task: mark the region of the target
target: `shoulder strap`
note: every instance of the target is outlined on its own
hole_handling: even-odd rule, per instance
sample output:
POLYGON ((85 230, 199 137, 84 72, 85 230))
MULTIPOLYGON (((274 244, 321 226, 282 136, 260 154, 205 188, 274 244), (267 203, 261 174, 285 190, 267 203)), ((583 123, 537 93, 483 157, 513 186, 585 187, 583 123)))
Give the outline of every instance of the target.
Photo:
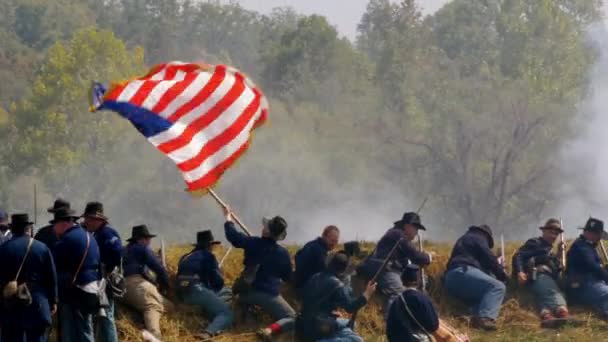
POLYGON ((404 298, 402 293, 399 297, 406 311, 410 317, 420 329, 423 333, 427 335, 432 342, 434 340, 433 335, 429 333, 415 317, 411 311, 404 298))
POLYGON ((79 265, 75 273, 72 281, 72 285, 74 285, 86 258, 86 257, 88 254, 89 249, 90 245, 90 237, 89 233, 85 231, 85 232, 87 239, 87 244, 86 248, 79 265))
POLYGON ((16 282, 21 272, 25 262, 30 252, 32 244, 34 239, 30 237, 27 247, 26 252, 23 258, 19 268, 15 277, 15 280, 16 282))

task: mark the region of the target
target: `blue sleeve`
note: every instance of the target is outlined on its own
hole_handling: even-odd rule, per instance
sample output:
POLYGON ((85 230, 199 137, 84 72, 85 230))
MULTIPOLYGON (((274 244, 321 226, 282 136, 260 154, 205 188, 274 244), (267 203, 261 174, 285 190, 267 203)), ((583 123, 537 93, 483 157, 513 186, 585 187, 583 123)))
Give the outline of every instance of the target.
POLYGON ((342 308, 348 312, 353 313, 358 310, 365 305, 367 301, 364 296, 360 296, 356 298, 352 297, 350 292, 342 285, 340 289, 336 290, 336 294, 334 296, 335 302, 338 308, 342 308))
POLYGON ((43 282, 46 289, 47 295, 48 300, 50 305, 58 304, 58 288, 57 275, 54 261, 51 252, 46 247, 45 267, 43 275, 43 282))
POLYGON ((162 265, 160 261, 149 248, 144 248, 145 258, 145 262, 146 266, 156 273, 158 281, 160 287, 165 289, 169 288, 169 280, 168 275, 165 269, 162 265))
POLYGON ((108 256, 107 261, 106 259, 107 264, 105 265, 107 270, 110 272, 116 267, 119 267, 121 261, 122 247, 122 243, 120 237, 115 232, 111 232, 113 233, 109 234, 103 243, 103 248, 108 256))
POLYGON ((408 260, 417 265, 425 266, 430 264, 430 259, 429 255, 425 253, 420 251, 410 242, 404 239, 402 239, 398 248, 398 252, 399 256, 398 258, 402 265, 406 265, 408 260))
POLYGON ((600 279, 604 280, 604 281, 608 282, 608 271, 599 263, 597 262, 594 253, 596 252, 590 248, 583 250, 579 253, 582 259, 582 263, 586 266, 587 271, 593 274, 600 279))
POLYGON ((324 252, 321 248, 317 246, 313 251, 312 259, 311 264, 312 265, 315 272, 321 272, 325 270, 326 268, 326 257, 324 252))
POLYGON ((524 272, 525 265, 531 258, 539 256, 545 254, 544 250, 538 246, 538 243, 536 239, 529 239, 523 246, 519 248, 513 258, 513 268, 515 273, 524 272))
POLYGON ((208 272, 210 288, 216 291, 221 290, 224 286, 224 280, 217 261, 216 257, 208 258, 208 267, 209 273, 208 272))
POLYGON ((231 221, 227 221, 224 226, 225 230, 225 234, 227 239, 234 247, 239 248, 245 248, 249 242, 252 238, 241 232, 237 231, 235 224, 231 221))

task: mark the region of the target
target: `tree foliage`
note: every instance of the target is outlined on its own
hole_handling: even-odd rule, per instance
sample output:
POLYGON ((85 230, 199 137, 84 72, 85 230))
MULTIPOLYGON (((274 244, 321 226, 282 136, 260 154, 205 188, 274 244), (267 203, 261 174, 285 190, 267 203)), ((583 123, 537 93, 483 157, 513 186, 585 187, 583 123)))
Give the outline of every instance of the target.
MULTIPOLYGON (((115 211, 123 224, 136 223, 130 212, 185 231, 202 221, 220 224, 213 202, 202 207, 182 191, 182 183, 174 166, 153 149, 125 121, 110 113, 87 114, 87 89, 91 80, 118 80, 140 74, 150 64, 174 59, 232 64, 259 82, 271 100, 270 124, 256 135, 252 149, 236 168, 228 172, 219 188, 247 220, 282 212, 302 227, 311 224, 307 212, 315 213, 340 204, 351 210, 365 202, 365 210, 389 210, 396 215, 428 195, 434 223, 457 231, 460 226, 485 223, 516 232, 538 221, 554 205, 556 177, 552 161, 590 89, 588 76, 596 56, 585 38, 588 25, 599 18, 601 0, 453 0, 432 16, 423 17, 415 1, 370 0, 359 25, 356 43, 340 37, 326 17, 301 15, 290 9, 276 9, 267 16, 217 1, 157 0, 51 1, 11 0, 0 3, 0 75, 12 81, 0 84, 0 132, 6 148, 1 153, 0 183, 5 185, 20 174, 44 181, 48 194, 62 193, 80 201, 99 198, 115 211)), ((1 200, 19 204, 16 186, 3 186, 1 200)), ((376 222, 355 222, 353 228, 360 232, 376 222)), ((299 236, 315 235, 300 231, 299 236)))

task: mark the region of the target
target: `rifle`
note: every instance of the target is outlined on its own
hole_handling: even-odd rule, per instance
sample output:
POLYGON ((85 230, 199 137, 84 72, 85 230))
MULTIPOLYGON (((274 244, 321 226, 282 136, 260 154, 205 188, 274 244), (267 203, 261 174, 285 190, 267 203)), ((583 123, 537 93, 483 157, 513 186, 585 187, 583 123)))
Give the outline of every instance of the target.
POLYGON ((166 270, 167 266, 166 257, 166 252, 164 239, 161 239, 160 246, 160 256, 162 265, 166 270))
POLYGON ((505 253, 504 236, 502 233, 500 238, 501 240, 500 252, 501 254, 501 265, 506 272, 506 264, 505 253))
MULTIPOLYGON (((395 244, 390 251, 378 270, 367 284, 375 282, 377 278, 387 266, 389 261, 392 257, 397 249, 397 248, 403 239, 404 238, 400 238, 395 244)), ((358 310, 353 313, 353 314, 347 325, 350 329, 354 329, 354 324, 356 320, 358 312, 358 310)))
MULTIPOLYGON (((558 252, 560 259, 560 265, 563 271, 565 269, 566 265, 566 254, 564 238, 564 233, 563 231, 560 235, 560 242, 558 248, 558 252)), ((560 226, 564 229, 563 223, 561 217, 560 220, 560 226)))
POLYGON ((600 239, 599 244, 604 257, 604 261, 605 259, 608 264, 608 253, 605 246, 602 239, 601 241, 600 239))
MULTIPOLYGON (((427 283, 427 281, 425 271, 423 267, 421 267, 420 270, 420 283, 421 291, 425 293, 426 293, 427 283)), ((418 234, 418 247, 420 252, 424 252, 422 240, 420 232, 418 234)))

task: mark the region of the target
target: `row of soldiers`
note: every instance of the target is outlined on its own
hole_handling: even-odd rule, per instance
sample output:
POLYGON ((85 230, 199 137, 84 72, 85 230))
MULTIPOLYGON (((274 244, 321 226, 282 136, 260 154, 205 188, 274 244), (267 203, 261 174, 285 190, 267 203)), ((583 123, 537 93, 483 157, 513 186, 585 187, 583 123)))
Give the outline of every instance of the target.
POLYGON ((33 224, 26 213, 13 214, 9 223, 7 212, 0 212, 0 229, 2 236, 0 255, 3 265, 0 269, 0 285, 2 289, 2 307, 0 311, 1 341, 47 341, 53 316, 57 316, 57 340, 64 342, 100 341, 117 342, 118 336, 115 321, 115 301, 119 300, 142 313, 146 329, 144 335, 153 340, 161 337, 159 322, 165 308, 171 305, 160 293, 169 289, 169 277, 165 268, 149 246, 153 236, 145 225, 134 226, 127 245, 123 248, 121 239, 117 231, 109 225, 102 203, 90 201, 82 215, 76 215, 69 202, 58 198, 48 210, 54 218, 34 235, 33 224))
MULTIPOLYGON (((208 230, 199 232, 193 250, 179 260, 174 294, 181 303, 198 306, 211 319, 199 335, 204 341, 220 334, 234 324, 233 298, 244 313, 256 307, 272 316, 275 322, 258 330, 258 337, 268 340, 281 333, 293 330, 300 341, 363 341, 355 332, 356 312, 368 302, 377 289, 386 298, 384 308, 388 341, 424 340, 445 332, 431 300, 420 286, 420 271, 431 263, 433 254, 417 249, 413 243, 420 230, 426 230, 418 214, 410 212, 404 214, 380 240, 372 253, 355 270, 350 258, 360 253, 357 243, 346 243, 343 251, 330 253, 339 243, 339 228, 328 225, 320 237, 304 245, 295 255, 295 272, 288 251, 278 243, 287 236, 287 222, 279 216, 262 220, 263 229, 260 237, 250 236, 238 231, 229 208, 225 208, 225 236, 234 247, 244 249, 244 269, 231 288, 227 287, 213 250, 219 243, 208 230), (280 287, 283 282, 292 283, 300 303, 300 314, 281 296, 280 287), (353 314, 350 319, 342 318, 339 308, 353 314), (357 289, 356 283, 365 284, 357 289)), ((146 339, 159 341, 162 337, 159 321, 163 313, 174 308, 169 300, 170 282, 166 268, 149 246, 154 236, 145 225, 133 227, 127 246, 123 247, 119 234, 109 224, 101 203, 89 202, 83 214, 76 216, 67 201, 58 199, 48 211, 54 215, 49 225, 34 233, 27 214, 13 214, 9 226, 6 213, 0 213, 0 233, 4 242, 0 247, 2 299, 1 321, 3 341, 45 341, 54 314, 58 312, 58 336, 61 341, 117 341, 114 301, 121 301, 142 314, 146 339)), ((443 285, 447 294, 468 303, 473 313, 472 326, 492 331, 506 291, 507 276, 504 265, 492 251, 494 240, 490 226, 471 226, 455 245, 443 278, 443 285)), ((559 221, 551 219, 541 228, 542 236, 526 242, 513 257, 513 270, 518 282, 534 292, 543 321, 550 322, 568 317, 567 305, 558 283, 563 270, 552 251, 556 239, 563 231, 559 221)), ((608 273, 602 265, 596 247, 605 235, 602 221, 591 218, 585 226, 583 233, 568 251, 565 277, 567 294, 584 303, 593 305, 608 318, 608 273)))

